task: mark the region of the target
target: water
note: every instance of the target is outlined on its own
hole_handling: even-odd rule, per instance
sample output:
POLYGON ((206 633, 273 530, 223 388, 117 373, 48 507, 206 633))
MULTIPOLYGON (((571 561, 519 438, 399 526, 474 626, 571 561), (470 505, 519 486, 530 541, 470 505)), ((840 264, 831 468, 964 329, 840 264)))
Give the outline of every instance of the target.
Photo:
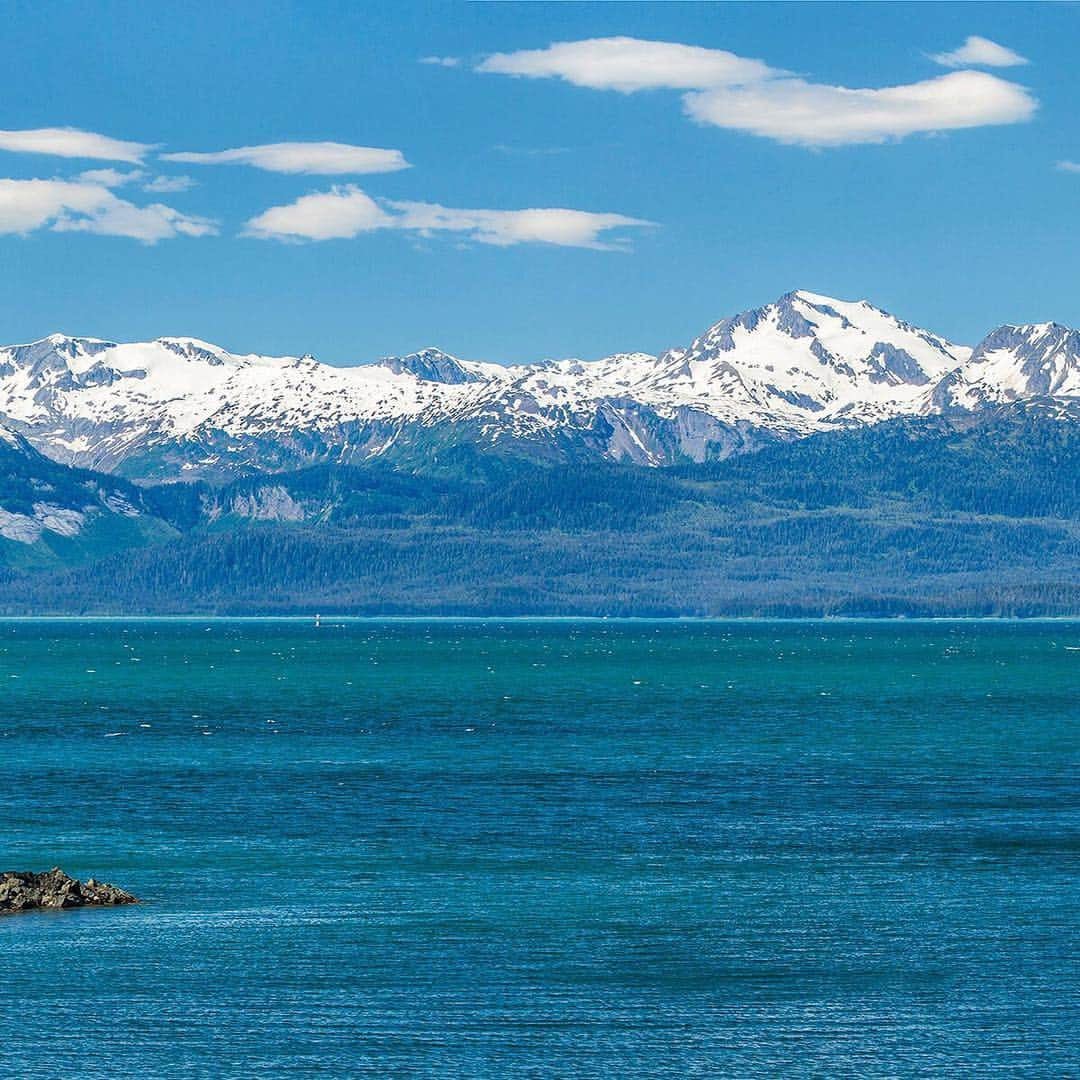
POLYGON ((1080 624, 352 623, 322 626, 282 622, 0 622, 0 865, 105 877, 146 898, 140 907, 0 918, 0 1075, 492 1077, 1077 1076, 1080 825, 1080 624))

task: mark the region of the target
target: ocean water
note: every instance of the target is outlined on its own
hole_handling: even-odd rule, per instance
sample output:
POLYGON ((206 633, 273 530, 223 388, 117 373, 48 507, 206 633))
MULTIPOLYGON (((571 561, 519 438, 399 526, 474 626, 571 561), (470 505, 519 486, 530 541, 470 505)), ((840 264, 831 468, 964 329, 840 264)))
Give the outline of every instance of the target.
POLYGON ((144 897, 140 907, 0 917, 0 1075, 31 1077, 821 1077, 1076 1076, 1080 1071, 1080 624, 405 622, 23 622, 0 622, 0 866, 104 877, 144 897))

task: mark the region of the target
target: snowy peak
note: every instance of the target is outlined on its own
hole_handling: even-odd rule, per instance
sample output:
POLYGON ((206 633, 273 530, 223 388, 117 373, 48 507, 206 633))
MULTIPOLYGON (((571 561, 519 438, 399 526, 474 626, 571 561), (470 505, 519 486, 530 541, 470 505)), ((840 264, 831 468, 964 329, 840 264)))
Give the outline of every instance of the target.
POLYGON ((1055 323, 999 327, 976 347, 968 367, 969 374, 978 375, 1004 357, 1012 358, 1025 382, 1019 389, 1025 396, 1038 395, 1076 394, 1080 386, 1075 377, 1080 373, 1080 332, 1055 323))
POLYGON ((227 353, 218 347, 192 338, 183 338, 161 337, 150 343, 161 346, 165 350, 185 360, 210 364, 212 366, 220 366, 224 364, 227 353))
POLYGON ((395 374, 407 372, 422 380, 453 385, 485 381, 485 374, 480 369, 486 365, 469 364, 434 347, 429 347, 401 357, 395 356, 381 358, 377 363, 395 374))
POLYGON ((833 423, 868 422, 911 410, 925 387, 967 360, 970 350, 918 329, 863 301, 847 302, 801 290, 785 294, 773 303, 721 320, 692 342, 688 349, 673 349, 661 357, 655 387, 682 393, 727 420, 746 419, 795 434, 833 423))
POLYGON ((991 332, 974 350, 968 362, 944 381, 935 391, 932 407, 939 409, 971 409, 1039 397, 1071 398, 1080 395, 1080 332, 1055 323, 1004 325, 991 332))
POLYGON ((52 334, 45 338, 25 344, 8 346, 0 349, 0 378, 11 375, 18 371, 26 372, 29 378, 38 382, 48 379, 50 372, 68 372, 72 365, 90 359, 107 350, 115 347, 115 343, 86 338, 77 338, 59 334, 52 334))
POLYGON ((291 358, 237 357, 218 347, 191 338, 160 338, 150 342, 121 344, 93 339, 52 335, 37 342, 0 349, 0 418, 29 425, 54 424, 61 426, 76 420, 117 425, 143 422, 168 428, 176 415, 198 413, 196 402, 216 393, 225 394, 224 386, 237 372, 254 367, 280 368, 296 362, 291 358), (169 402, 184 402, 179 406, 162 409, 169 402))
POLYGON ((688 352, 689 359, 700 359, 726 352, 746 352, 746 360, 753 361, 761 349, 750 346, 768 346, 777 338, 804 345, 819 362, 850 376, 860 373, 877 382, 926 382, 964 361, 971 351, 919 329, 864 301, 846 302, 801 290, 785 294, 772 304, 745 312, 717 323, 692 343, 688 352))
POLYGON ((36 387, 69 388, 79 384, 88 373, 95 372, 98 377, 89 379, 92 384, 102 381, 101 375, 108 373, 112 380, 128 375, 144 378, 152 372, 179 372, 186 366, 238 367, 256 361, 266 362, 268 358, 254 357, 235 357, 219 347, 191 338, 162 337, 150 342, 125 344, 95 339, 54 334, 35 342, 0 348, 0 379, 21 373, 36 387))

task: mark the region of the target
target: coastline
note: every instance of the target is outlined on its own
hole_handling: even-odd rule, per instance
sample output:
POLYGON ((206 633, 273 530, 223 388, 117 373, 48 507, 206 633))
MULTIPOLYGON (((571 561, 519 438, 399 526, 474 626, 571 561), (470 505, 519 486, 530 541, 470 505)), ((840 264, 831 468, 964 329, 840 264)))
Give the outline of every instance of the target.
MULTIPOLYGON (((647 624, 670 625, 730 624, 744 625, 763 624, 918 624, 1016 623, 1021 624, 1080 624, 1080 615, 1046 616, 909 616, 896 615, 864 616, 670 616, 485 615, 338 615, 332 613, 322 615, 322 629, 332 628, 336 624, 529 624, 647 624)), ((194 623, 268 623, 313 624, 315 615, 211 615, 41 614, 37 615, 0 615, 0 624, 26 622, 123 622, 187 624, 194 623)))

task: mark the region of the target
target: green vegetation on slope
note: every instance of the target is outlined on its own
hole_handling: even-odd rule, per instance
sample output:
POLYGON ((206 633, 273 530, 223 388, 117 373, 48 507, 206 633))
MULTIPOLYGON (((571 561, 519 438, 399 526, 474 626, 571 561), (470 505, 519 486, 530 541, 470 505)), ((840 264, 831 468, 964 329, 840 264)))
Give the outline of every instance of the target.
POLYGON ((0 578, 0 610, 15 611, 263 613, 696 615, 1063 615, 1080 613, 1080 423, 1036 406, 984 415, 900 421, 816 437, 716 463, 662 470, 595 464, 541 466, 463 453, 426 471, 323 466, 298 472, 246 478, 224 487, 166 485, 138 493, 147 518, 182 536, 104 557, 77 571, 27 573, 10 567, 0 578))

